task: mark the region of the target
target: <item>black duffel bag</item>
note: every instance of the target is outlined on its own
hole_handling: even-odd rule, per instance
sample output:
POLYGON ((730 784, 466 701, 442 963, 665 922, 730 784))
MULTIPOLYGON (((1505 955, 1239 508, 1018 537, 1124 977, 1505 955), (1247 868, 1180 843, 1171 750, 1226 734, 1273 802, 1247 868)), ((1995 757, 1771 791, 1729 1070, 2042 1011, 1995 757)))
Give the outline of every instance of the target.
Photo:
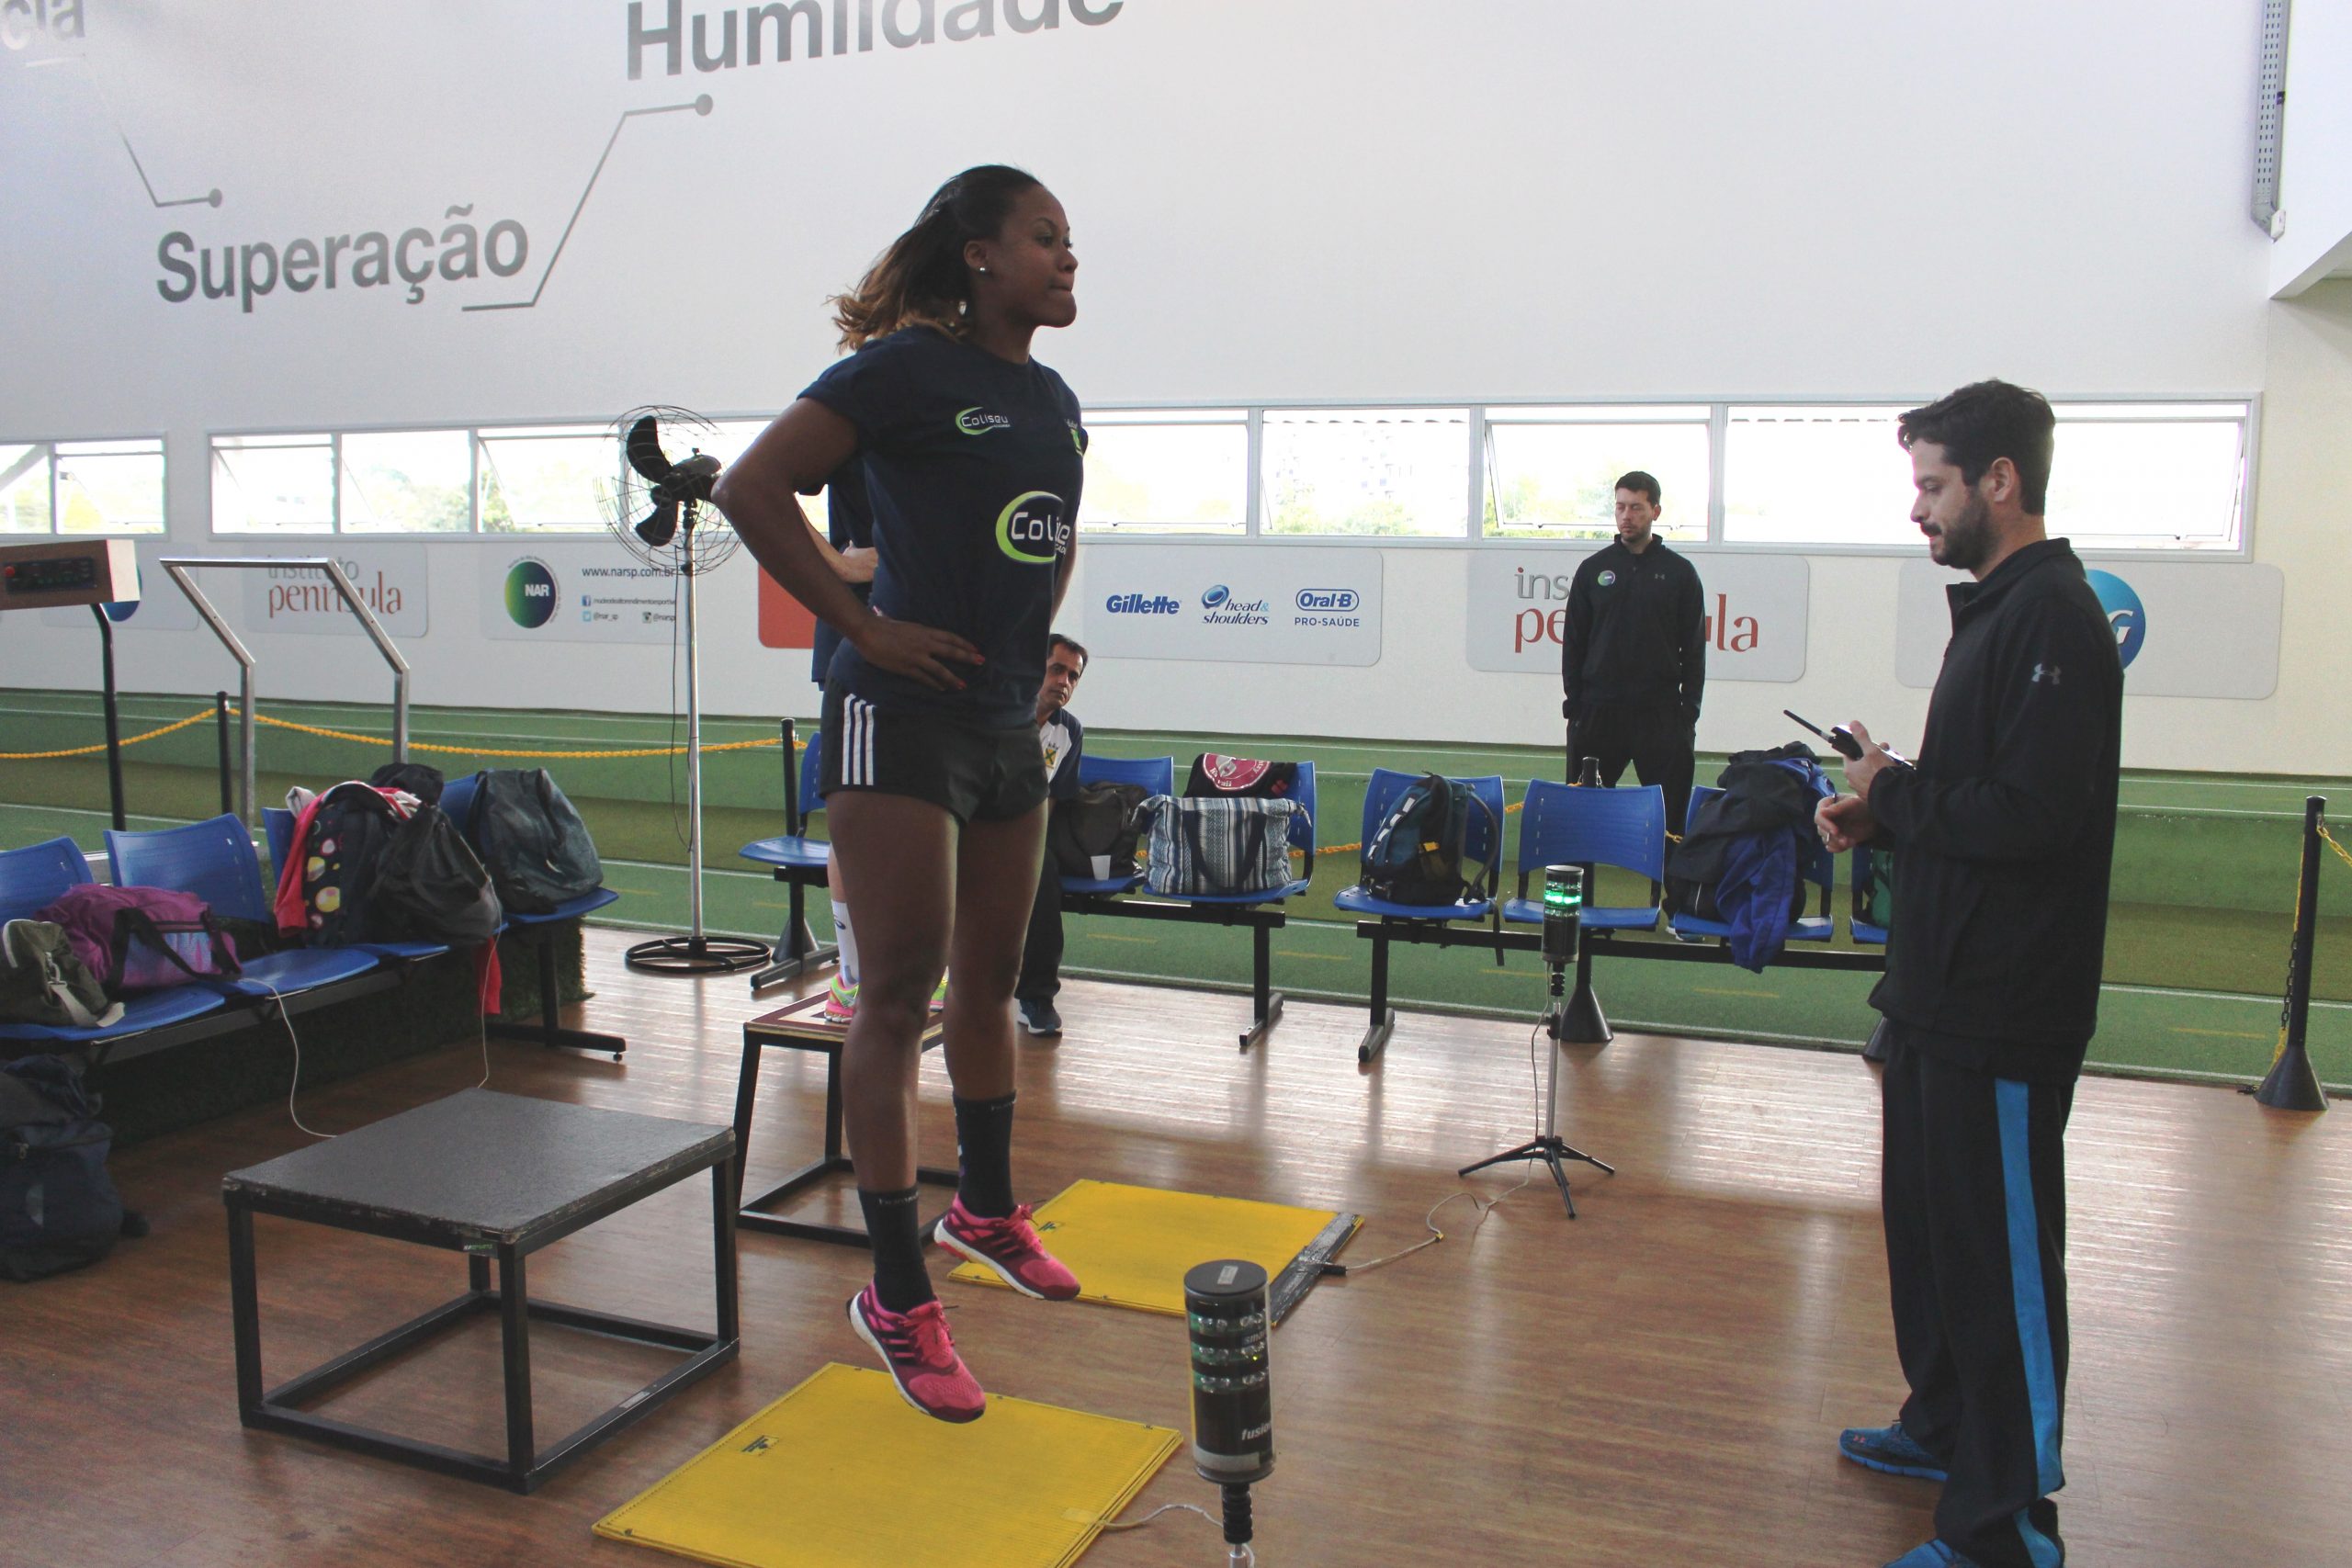
POLYGON ((422 805, 393 830, 379 853, 365 923, 368 940, 382 942, 434 942, 454 946, 473 946, 493 939, 503 918, 503 907, 482 863, 437 805, 422 805))
POLYGON ((1122 879, 1134 874, 1142 825, 1137 813, 1148 792, 1138 784, 1100 782, 1081 784, 1074 796, 1055 802, 1048 824, 1047 856, 1060 876, 1092 880, 1122 879))

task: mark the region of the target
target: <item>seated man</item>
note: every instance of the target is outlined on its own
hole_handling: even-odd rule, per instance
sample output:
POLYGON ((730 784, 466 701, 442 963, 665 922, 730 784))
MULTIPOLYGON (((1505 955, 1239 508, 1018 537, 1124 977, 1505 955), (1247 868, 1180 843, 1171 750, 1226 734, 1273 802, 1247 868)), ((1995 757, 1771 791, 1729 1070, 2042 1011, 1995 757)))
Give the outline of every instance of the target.
MULTIPOLYGON (((1059 872, 1049 846, 1043 859, 1015 992, 1021 1028, 1033 1035, 1057 1035, 1063 1026, 1052 1001, 1059 987, 1058 969, 1064 949, 1059 872)), ((1087 649, 1057 632, 1050 637, 1048 656, 1035 710, 1054 808, 1078 793, 1083 730, 1080 722, 1066 708, 1087 665, 1087 649)))

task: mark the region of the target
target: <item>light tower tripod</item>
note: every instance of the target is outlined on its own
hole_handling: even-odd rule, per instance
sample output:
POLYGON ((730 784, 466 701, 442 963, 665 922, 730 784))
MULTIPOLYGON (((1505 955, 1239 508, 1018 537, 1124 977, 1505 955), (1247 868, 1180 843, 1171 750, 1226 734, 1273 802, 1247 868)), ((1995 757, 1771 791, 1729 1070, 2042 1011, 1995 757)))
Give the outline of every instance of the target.
POLYGON ((1614 1168, 1569 1145, 1557 1135, 1558 1069, 1566 1016, 1564 979, 1566 965, 1547 956, 1551 1001, 1541 1025, 1549 1042, 1546 1102, 1543 1133, 1528 1142, 1460 1168, 1457 1174, 1464 1177, 1492 1166, 1511 1161, 1541 1161, 1548 1168, 1559 1190, 1569 1218, 1577 1217, 1564 1165, 1567 1160, 1583 1161, 1613 1175, 1614 1168))

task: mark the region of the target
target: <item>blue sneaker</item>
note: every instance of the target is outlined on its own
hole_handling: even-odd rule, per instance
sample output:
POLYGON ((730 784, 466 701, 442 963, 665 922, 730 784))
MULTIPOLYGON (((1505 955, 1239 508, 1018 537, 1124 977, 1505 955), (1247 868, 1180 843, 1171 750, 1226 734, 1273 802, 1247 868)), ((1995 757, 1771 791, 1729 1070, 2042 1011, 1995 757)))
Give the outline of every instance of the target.
POLYGON ((1975 1561, 1956 1551, 1938 1540, 1930 1540, 1886 1564, 1883 1568, 1980 1568, 1975 1561))
POLYGON ((1942 1482, 1948 1478, 1946 1466, 1903 1431, 1899 1421, 1883 1428, 1850 1428, 1841 1431, 1838 1441, 1841 1455, 1859 1464, 1882 1472, 1942 1482))

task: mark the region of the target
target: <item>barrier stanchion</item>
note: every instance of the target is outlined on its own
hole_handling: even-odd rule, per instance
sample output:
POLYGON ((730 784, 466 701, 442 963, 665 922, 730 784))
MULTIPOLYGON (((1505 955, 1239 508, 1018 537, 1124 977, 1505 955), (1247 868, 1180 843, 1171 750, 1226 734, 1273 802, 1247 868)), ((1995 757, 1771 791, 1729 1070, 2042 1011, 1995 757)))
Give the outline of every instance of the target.
POLYGON ((218 766, 222 815, 233 815, 235 810, 232 750, 229 695, 225 691, 217 691, 215 704, 218 766))
POLYGON ((2307 796, 2297 901, 2279 1045, 2270 1069, 2255 1094, 2259 1102, 2274 1109, 2320 1112, 2327 1108, 2326 1098, 2308 1058, 2306 1038, 2318 897, 2318 883, 2324 796, 2307 796))

